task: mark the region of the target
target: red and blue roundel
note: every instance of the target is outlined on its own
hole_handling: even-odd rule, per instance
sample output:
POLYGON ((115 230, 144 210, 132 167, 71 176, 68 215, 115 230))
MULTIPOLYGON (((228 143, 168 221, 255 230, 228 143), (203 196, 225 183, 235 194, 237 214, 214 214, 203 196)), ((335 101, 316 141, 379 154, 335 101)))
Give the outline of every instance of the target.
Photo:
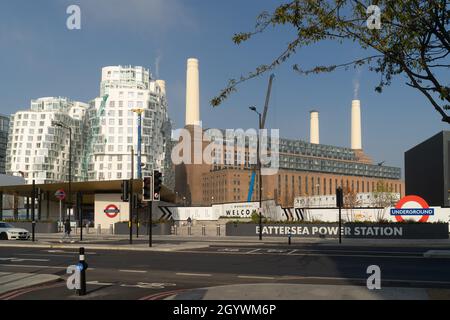
POLYGON ((105 213, 107 217, 111 218, 115 218, 120 213, 120 209, 115 205, 114 204, 110 204, 105 208, 104 213, 105 213))
POLYGON ((395 209, 391 209, 391 215, 396 217, 397 222, 404 222, 403 216, 421 216, 418 222, 427 222, 430 215, 434 215, 434 209, 429 207, 428 203, 422 198, 414 195, 409 195, 411 196, 406 196, 399 201, 396 206, 395 209), (409 203, 412 202, 417 203, 421 208, 404 208, 405 204, 409 203))

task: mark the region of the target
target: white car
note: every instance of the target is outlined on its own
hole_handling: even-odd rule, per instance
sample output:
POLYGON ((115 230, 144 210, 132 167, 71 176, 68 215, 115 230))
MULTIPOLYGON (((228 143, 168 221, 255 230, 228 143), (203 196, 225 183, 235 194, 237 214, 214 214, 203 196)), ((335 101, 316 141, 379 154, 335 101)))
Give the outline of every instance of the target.
POLYGON ((30 239, 30 233, 25 229, 20 228, 16 228, 12 225, 8 223, 2 222, 0 222, 0 240, 26 240, 30 239))

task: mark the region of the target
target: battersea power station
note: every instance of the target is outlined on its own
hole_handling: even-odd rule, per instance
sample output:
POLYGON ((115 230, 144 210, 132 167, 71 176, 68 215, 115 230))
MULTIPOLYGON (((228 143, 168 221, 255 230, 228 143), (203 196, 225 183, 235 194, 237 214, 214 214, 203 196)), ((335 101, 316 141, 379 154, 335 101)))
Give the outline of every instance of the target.
MULTIPOLYGON (((386 166, 382 163, 374 164, 371 158, 365 154, 362 147, 361 122, 361 105, 359 100, 352 100, 351 108, 351 148, 320 144, 319 135, 319 111, 311 111, 310 141, 279 138, 277 142, 278 155, 277 170, 270 174, 262 174, 261 200, 273 200, 283 207, 293 207, 294 197, 303 196, 334 195, 337 187, 342 187, 355 193, 367 193, 375 191, 380 182, 390 191, 404 195, 404 183, 401 179, 401 168, 386 166)), ((180 134, 179 143, 171 153, 185 160, 175 164, 176 186, 175 191, 179 201, 191 206, 208 206, 212 204, 258 201, 260 179, 255 161, 257 146, 257 135, 255 130, 255 140, 247 135, 244 144, 230 148, 226 137, 222 140, 215 141, 211 136, 211 129, 205 131, 200 121, 199 84, 199 63, 197 59, 189 59, 187 67, 186 112, 185 134, 180 134), (204 158, 204 153, 212 155, 210 161, 204 158), (215 144, 219 143, 221 148, 210 148, 215 144)), ((222 133, 226 130, 215 130, 222 133)))

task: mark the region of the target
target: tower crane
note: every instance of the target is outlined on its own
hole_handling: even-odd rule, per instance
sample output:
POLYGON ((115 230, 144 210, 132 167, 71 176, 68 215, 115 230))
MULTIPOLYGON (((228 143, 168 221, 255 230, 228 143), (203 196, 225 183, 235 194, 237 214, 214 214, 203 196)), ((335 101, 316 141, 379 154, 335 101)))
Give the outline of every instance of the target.
MULTIPOLYGON (((264 108, 261 119, 260 127, 259 130, 264 129, 268 110, 272 88, 273 81, 276 75, 272 74, 271 74, 269 78, 269 82, 267 90, 264 108)), ((255 181, 256 176, 256 172, 255 168, 252 172, 250 183, 249 190, 247 198, 247 202, 251 202, 255 181)), ((260 177, 260 184, 262 180, 262 177, 260 177)))

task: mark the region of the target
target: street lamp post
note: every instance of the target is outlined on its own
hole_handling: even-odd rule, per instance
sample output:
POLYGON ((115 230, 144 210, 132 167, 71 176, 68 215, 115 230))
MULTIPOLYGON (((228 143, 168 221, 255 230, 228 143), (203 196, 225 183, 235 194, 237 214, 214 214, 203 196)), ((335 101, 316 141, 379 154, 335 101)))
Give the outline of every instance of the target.
POLYGON ((257 164, 259 179, 259 240, 262 240, 262 172, 260 154, 260 134, 262 127, 262 116, 260 112, 255 108, 257 107, 252 106, 248 108, 258 114, 259 123, 258 124, 257 146, 257 164))
POLYGON ((68 185, 69 183, 68 190, 68 194, 69 202, 68 206, 69 212, 68 217, 69 221, 69 223, 71 218, 70 213, 71 213, 73 209, 72 200, 72 128, 69 126, 67 126, 60 122, 54 121, 52 121, 52 125, 58 127, 68 130, 69 130, 69 169, 68 185))

